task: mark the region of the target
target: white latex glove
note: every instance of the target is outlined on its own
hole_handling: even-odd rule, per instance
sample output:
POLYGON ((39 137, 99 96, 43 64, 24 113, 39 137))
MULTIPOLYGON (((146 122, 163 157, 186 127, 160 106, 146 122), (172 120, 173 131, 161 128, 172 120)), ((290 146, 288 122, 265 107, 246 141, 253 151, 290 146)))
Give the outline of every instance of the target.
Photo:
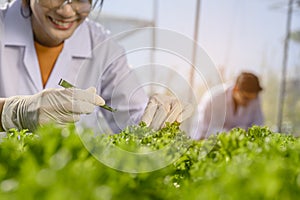
POLYGON ((191 104, 185 103, 180 102, 179 100, 174 97, 162 94, 156 94, 152 96, 151 96, 149 100, 148 104, 142 117, 142 121, 146 123, 149 127, 155 129, 153 130, 157 130, 165 126, 165 123, 168 122, 172 123, 176 121, 180 123, 191 116, 194 110, 191 104))
POLYGON ((6 99, 3 107, 2 116, 2 125, 5 131, 9 130, 11 128, 25 129, 34 130, 40 125, 51 122, 62 125, 80 120, 80 114, 88 114, 93 112, 96 106, 104 105, 105 101, 101 97, 96 94, 96 88, 92 87, 85 90, 72 88, 66 89, 47 89, 37 94, 29 96, 16 96, 6 99))

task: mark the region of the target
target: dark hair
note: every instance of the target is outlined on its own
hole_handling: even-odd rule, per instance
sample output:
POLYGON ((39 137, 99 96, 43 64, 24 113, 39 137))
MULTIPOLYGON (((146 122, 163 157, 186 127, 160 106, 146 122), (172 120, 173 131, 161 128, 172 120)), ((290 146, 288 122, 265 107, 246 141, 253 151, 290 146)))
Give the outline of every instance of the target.
MULTIPOLYGON (((27 18, 31 16, 32 15, 32 11, 30 5, 30 0, 22 0, 22 5, 20 9, 21 15, 25 18, 27 18)), ((99 1, 99 0, 94 0, 92 4, 92 8, 94 9, 98 3, 99 1)), ((100 1, 99 6, 99 11, 101 12, 103 5, 104 0, 100 0, 100 1)))
POLYGON ((247 72, 242 72, 237 78, 236 83, 237 84, 235 84, 238 89, 247 92, 253 92, 257 93, 261 91, 262 91, 263 88, 260 85, 259 80, 257 76, 251 73, 247 72))

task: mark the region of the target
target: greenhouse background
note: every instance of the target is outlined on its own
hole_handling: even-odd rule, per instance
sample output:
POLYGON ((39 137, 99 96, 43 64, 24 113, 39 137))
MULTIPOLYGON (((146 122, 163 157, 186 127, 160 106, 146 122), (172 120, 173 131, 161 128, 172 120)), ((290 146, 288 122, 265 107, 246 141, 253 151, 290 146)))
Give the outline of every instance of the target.
MULTIPOLYGON (((144 65, 149 66, 154 63, 174 70, 188 80, 193 87, 197 102, 205 90, 204 82, 208 82, 212 85, 219 83, 218 76, 225 82, 233 80, 240 71, 252 71, 259 75, 264 89, 262 93, 263 109, 265 115, 266 125, 276 131, 300 136, 300 11, 300 0, 294 0, 196 0, 183 1, 179 0, 145 0, 141 1, 135 0, 105 0, 101 13, 96 8, 91 16, 111 31, 111 35, 116 37, 125 49, 132 48, 131 44, 135 44, 142 40, 150 46, 159 46, 160 34, 166 30, 173 34, 177 34, 192 41, 196 41, 198 46, 202 48, 213 62, 218 74, 207 69, 212 66, 204 65, 195 52, 195 46, 189 44, 186 50, 190 57, 187 62, 180 57, 165 52, 144 50, 128 54, 129 63, 134 68, 144 65), (198 77, 194 74, 192 65, 198 65, 208 70, 206 76, 198 77), (157 27, 157 29, 149 29, 145 32, 134 31, 144 27, 157 27)), ((151 76, 155 77, 162 76, 170 82, 176 82, 176 77, 173 81, 173 73, 159 74, 154 71, 151 76)), ((2 5, 7 1, 1 0, 2 5)))

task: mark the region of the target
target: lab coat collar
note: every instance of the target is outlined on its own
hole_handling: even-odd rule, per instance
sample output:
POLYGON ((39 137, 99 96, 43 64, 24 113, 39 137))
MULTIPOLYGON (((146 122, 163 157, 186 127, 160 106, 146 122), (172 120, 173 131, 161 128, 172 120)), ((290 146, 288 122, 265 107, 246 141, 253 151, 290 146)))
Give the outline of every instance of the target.
POLYGON ((72 57, 89 58, 93 57, 92 56, 92 43, 87 22, 88 19, 86 19, 75 31, 71 37, 65 41, 64 48, 68 49, 69 52, 72 57))
POLYGON ((37 56, 35 51, 34 44, 33 33, 31 27, 31 22, 30 18, 24 18, 21 14, 20 7, 21 9, 21 0, 17 0, 11 3, 7 11, 4 21, 4 37, 3 44, 6 46, 16 46, 25 47, 23 62, 27 71, 31 81, 35 87, 37 92, 42 89, 42 82, 41 78, 36 77, 41 77, 39 67, 37 56))
POLYGON ((234 104, 233 99, 233 95, 232 97, 233 93, 234 85, 232 84, 226 84, 224 88, 225 88, 226 96, 226 102, 229 102, 227 103, 228 105, 226 106, 232 105, 234 104))

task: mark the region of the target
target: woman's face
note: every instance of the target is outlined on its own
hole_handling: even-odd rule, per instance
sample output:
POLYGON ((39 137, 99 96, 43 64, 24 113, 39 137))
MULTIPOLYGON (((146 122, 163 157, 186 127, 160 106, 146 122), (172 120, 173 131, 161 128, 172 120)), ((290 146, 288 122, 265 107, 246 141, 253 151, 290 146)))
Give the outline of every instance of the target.
POLYGON ((72 35, 76 29, 84 20, 88 15, 90 11, 91 7, 91 3, 87 0, 85 5, 80 4, 77 2, 85 2, 83 1, 77 1, 70 3, 66 3, 66 1, 60 0, 32 0, 30 4, 32 11, 32 24, 35 40, 42 45, 47 46, 56 46, 60 44, 72 35))
POLYGON ((237 104, 238 105, 243 106, 247 106, 252 100, 256 99, 258 94, 255 92, 250 92, 242 91, 236 88, 235 88, 233 92, 233 97, 235 101, 237 104))

